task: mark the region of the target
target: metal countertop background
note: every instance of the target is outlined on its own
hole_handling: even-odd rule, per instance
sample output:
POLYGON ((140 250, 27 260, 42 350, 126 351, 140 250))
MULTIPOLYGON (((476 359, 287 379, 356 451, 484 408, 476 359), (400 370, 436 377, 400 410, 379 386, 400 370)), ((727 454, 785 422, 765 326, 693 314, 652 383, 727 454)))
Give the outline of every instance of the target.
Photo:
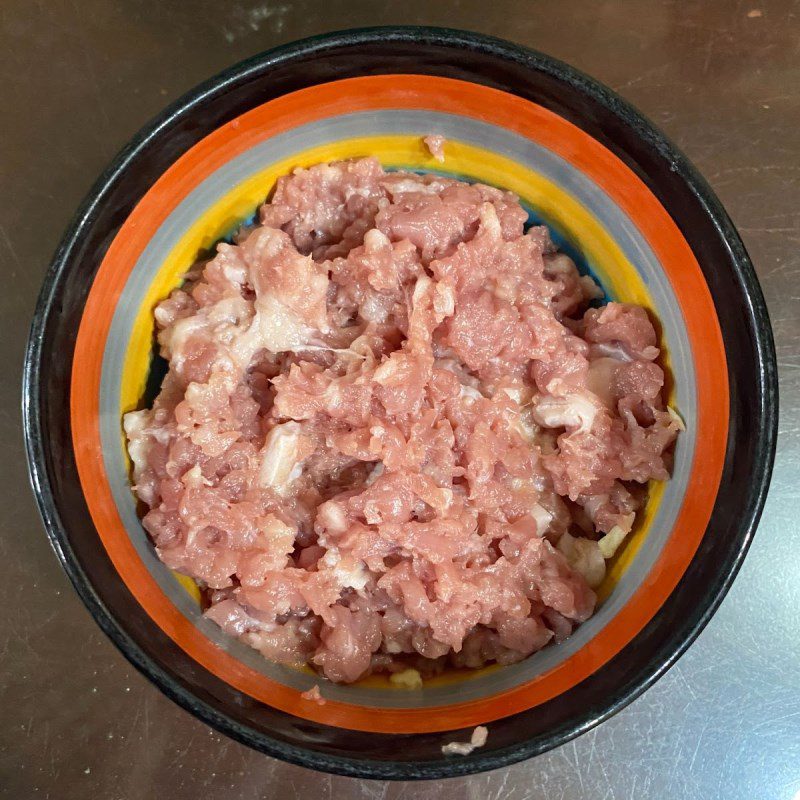
POLYGON ((317 800, 485 800, 654 799, 794 800, 800 797, 800 229, 800 3, 783 0, 688 2, 477 0, 378 2, 362 0, 285 0, 253 2, 136 0, 5 0, 0 6, 0 229, 0 485, 4 499, 0 541, 0 798, 74 800, 313 798, 317 800), (168 102, 214 73, 258 51, 311 34, 354 26, 397 23, 451 25, 502 36, 562 58, 612 86, 663 128, 703 172, 734 218, 756 266, 772 316, 780 367, 782 408, 778 458, 764 517, 743 569, 715 618, 677 666, 626 710, 579 739, 542 757, 493 773, 430 784, 379 783, 327 776, 272 760, 221 737, 174 705, 129 666, 91 619, 62 573, 43 532, 26 477, 19 415, 19 380, 25 337, 43 273, 69 217, 98 174, 125 142, 168 102))

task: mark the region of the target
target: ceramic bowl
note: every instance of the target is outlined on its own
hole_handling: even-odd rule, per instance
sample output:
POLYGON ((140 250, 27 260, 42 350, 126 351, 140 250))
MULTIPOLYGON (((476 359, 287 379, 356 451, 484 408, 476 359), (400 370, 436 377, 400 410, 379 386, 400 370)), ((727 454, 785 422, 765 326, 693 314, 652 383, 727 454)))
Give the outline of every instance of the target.
POLYGON ((703 179, 659 131, 609 89, 552 58, 490 37, 442 29, 386 28, 343 32, 290 44, 244 62, 188 93, 140 133, 99 179, 68 229, 44 283, 27 352, 24 396, 25 426, 32 479, 48 534, 71 580, 100 625, 127 657, 171 698, 221 732, 272 755, 321 770, 375 778, 416 778, 454 775, 495 768, 556 747, 622 708, 674 663, 713 613, 733 579, 753 535, 768 485, 776 434, 775 358, 765 307, 751 264, 731 222, 703 179), (374 154, 388 167, 441 172, 510 189, 519 195, 534 222, 546 222, 560 245, 597 278, 609 298, 641 303, 658 319, 671 400, 685 420, 670 482, 650 485, 650 500, 629 543, 610 568, 597 613, 565 641, 512 666, 446 676, 406 692, 372 679, 353 686, 323 685, 324 706, 300 697, 320 679, 307 672, 271 664, 202 617, 194 587, 159 562, 137 516, 121 429, 121 414, 152 399, 162 375, 153 353, 152 307, 175 287, 192 262, 252 216, 279 176, 302 164, 374 154), (467 739, 477 724, 490 728, 486 745, 467 756, 443 756, 442 744, 467 739), (421 138, 434 132, 447 138, 445 163, 433 161, 421 138))

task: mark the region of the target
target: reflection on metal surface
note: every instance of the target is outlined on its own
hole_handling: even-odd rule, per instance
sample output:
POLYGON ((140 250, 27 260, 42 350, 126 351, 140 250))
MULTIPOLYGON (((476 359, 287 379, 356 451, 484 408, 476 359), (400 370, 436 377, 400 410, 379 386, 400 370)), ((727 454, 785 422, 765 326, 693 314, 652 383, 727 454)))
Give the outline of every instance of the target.
POLYGON ((512 0, 387 4, 351 0, 218 3, 200 0, 188 15, 183 4, 125 0, 39 4, 8 0, 3 7, 1 63, 6 75, 25 76, 0 86, 3 106, 19 113, 4 116, 0 250, 7 290, 0 297, 3 375, 2 393, 0 481, 6 502, 0 542, 2 620, 0 624, 0 707, 5 712, 0 740, 0 791, 17 798, 134 798, 162 794, 176 800, 215 795, 236 800, 310 796, 318 800, 495 800, 650 799, 800 800, 800 672, 796 666, 800 632, 800 530, 797 519, 800 465, 800 252, 796 244, 800 230, 800 90, 796 81, 800 11, 790 0, 738 5, 719 0, 694 5, 656 0, 580 4, 512 0), (49 550, 26 485, 18 412, 18 375, 28 323, 43 272, 64 225, 93 178, 128 138, 170 99, 224 66, 282 41, 348 25, 398 23, 452 24, 505 36, 565 59, 613 86, 664 128, 706 175, 736 222, 756 265, 772 316, 781 373, 782 413, 779 450, 770 495, 755 542, 727 599, 697 642, 667 675, 622 713, 559 750, 499 772, 432 784, 379 784, 321 775, 266 758, 218 736, 170 703, 127 664, 83 609, 49 550))

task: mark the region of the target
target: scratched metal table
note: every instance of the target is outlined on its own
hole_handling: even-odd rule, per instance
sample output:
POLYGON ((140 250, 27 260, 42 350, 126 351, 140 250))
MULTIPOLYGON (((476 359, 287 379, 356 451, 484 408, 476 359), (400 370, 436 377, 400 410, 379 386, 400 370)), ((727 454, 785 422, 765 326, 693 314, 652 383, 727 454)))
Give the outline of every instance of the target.
POLYGON ((800 530, 798 519, 800 450, 800 4, 786 0, 740 2, 533 2, 529 0, 405 0, 399 3, 358 0, 255 0, 251 2, 135 0, 5 0, 0 7, 0 260, 4 282, 0 298, 0 482, 5 503, 0 532, 0 797, 193 800, 205 796, 246 800, 310 796, 316 800, 386 798, 557 800, 561 798, 701 798, 793 800, 800 797, 800 530), (733 589, 702 636, 665 678, 619 715, 570 744, 539 758, 494 773, 431 784, 386 784, 326 776, 275 761, 222 738, 178 708, 135 672, 99 631, 62 574, 40 525, 26 479, 18 409, 19 375, 28 323, 44 269, 67 220, 99 171, 130 136, 168 101, 229 64, 273 45, 329 29, 391 23, 456 25, 511 38, 568 61, 613 86, 664 129, 704 172, 737 223, 756 265, 770 307, 781 369, 782 415, 779 451, 772 487, 759 534, 733 589))

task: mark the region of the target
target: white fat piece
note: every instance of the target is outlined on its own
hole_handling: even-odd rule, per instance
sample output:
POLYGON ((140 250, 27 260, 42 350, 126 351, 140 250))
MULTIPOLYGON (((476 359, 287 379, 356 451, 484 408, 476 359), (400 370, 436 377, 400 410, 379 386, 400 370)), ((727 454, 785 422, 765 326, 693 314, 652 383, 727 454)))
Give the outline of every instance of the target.
POLYGON ((276 353, 282 352, 310 344, 314 330, 305 324, 303 320, 275 297, 268 293, 264 293, 255 301, 256 313, 255 323, 258 333, 259 344, 271 352, 276 353))
MULTIPOLYGON (((279 353, 297 349, 305 345, 310 345, 318 331, 288 305, 257 270, 250 270, 257 297, 253 303, 254 315, 248 329, 238 336, 232 347, 234 357, 240 367, 246 367, 256 352, 263 348, 272 353, 279 353)), ((247 241, 253 263, 266 262, 277 257, 287 245, 285 233, 262 227, 252 232, 247 241)), ((323 274, 314 267, 310 258, 298 255, 292 266, 306 285, 306 291, 313 296, 319 293, 323 296, 327 285, 327 274, 323 274)))
POLYGON ((604 293, 602 289, 592 277, 588 275, 583 275, 579 277, 579 282, 581 285, 585 296, 591 300, 596 299, 600 299, 604 297, 604 293))
POLYGON ((426 275, 421 275, 416 282, 412 294, 412 308, 420 304, 425 296, 431 288, 434 282, 426 275))
POLYGON ((393 302, 390 298, 387 302, 387 297, 374 293, 368 293, 360 307, 360 313, 363 319, 373 323, 380 324, 385 323, 389 318, 393 302))
POLYGON ((538 425, 533 420, 533 415, 531 409, 527 408, 521 410, 515 422, 515 428, 523 438, 530 444, 535 443, 540 429, 538 425))
POLYGON ((241 635, 248 632, 257 631, 268 632, 274 630, 277 626, 273 623, 263 621, 249 614, 246 609, 234 600, 230 599, 211 607, 215 610, 213 614, 214 620, 225 630, 236 635, 241 635))
POLYGON ((441 281, 436 283, 434 290, 433 303, 433 307, 437 323, 442 322, 445 318, 453 315, 455 311, 455 293, 453 288, 447 283, 441 281))
POLYGON ((470 402, 483 399, 483 396, 479 390, 468 385, 461 384, 459 391, 460 398, 463 400, 469 400, 470 402))
POLYGON ((477 389, 480 385, 479 379, 467 372, 457 359, 449 355, 435 359, 434 364, 435 368, 446 370, 456 375, 462 385, 477 389))
POLYGON ((629 362, 633 360, 631 356, 628 352, 621 344, 605 343, 592 344, 592 352, 601 357, 611 358, 618 361, 625 362, 629 362))
POLYGON ((385 469, 383 462, 378 462, 372 470, 366 479, 365 484, 366 486, 370 486, 384 473, 385 469))
POLYGON ((342 588, 352 588, 359 592, 363 591, 369 579, 369 574, 362 562, 348 557, 343 559, 337 547, 331 547, 322 559, 322 563, 332 572, 342 588))
POLYGON ((212 482, 205 478, 202 473, 201 469, 199 465, 195 465, 184 473, 181 479, 181 481, 187 489, 196 489, 205 486, 211 486, 212 482))
POLYGON ((582 575, 591 588, 596 588, 604 579, 606 572, 605 559, 600 549, 598 542, 580 537, 574 537, 565 532, 558 541, 557 548, 564 556, 572 568, 582 575))
POLYGON ((575 264, 571 258, 565 254, 559 252, 544 255, 544 271, 548 276, 571 275, 577 271, 575 264))
POLYGON ((147 467, 147 457, 150 447, 150 437, 146 434, 146 429, 151 420, 152 411, 147 410, 128 412, 123 419, 123 427, 128 440, 128 452, 133 464, 134 482, 147 467))
POLYGON ((461 742, 451 742, 442 746, 442 752, 446 755, 458 755, 465 756, 470 754, 476 749, 485 745, 488 737, 488 729, 484 726, 479 726, 474 729, 469 742, 465 743, 461 742))
POLYGON ((589 496, 583 504, 583 508, 591 520, 595 521, 598 512, 609 500, 609 494, 601 494, 589 496))
POLYGON ((667 405, 667 411, 671 419, 676 426, 679 431, 685 431, 686 427, 685 423, 683 419, 677 411, 671 406, 667 405))
POLYGON ((330 537, 334 538, 347 530, 349 523, 345 508, 340 503, 333 500, 329 500, 319 506, 317 512, 315 528, 322 531, 319 534, 317 544, 324 548, 331 548, 330 537))
POLYGON ((286 560, 293 549, 295 540, 297 533, 296 529, 288 525, 273 514, 267 514, 265 517, 261 527, 262 532, 270 543, 270 548, 276 556, 279 552, 281 563, 278 568, 286 566, 286 560))
POLYGON ((274 489, 282 494, 288 491, 291 485, 302 473, 302 463, 299 458, 299 448, 301 436, 301 427, 298 422, 289 421, 275 426, 268 434, 261 452, 261 459, 258 479, 261 486, 274 489))
POLYGON ((380 385, 385 385, 389 383, 393 374, 396 370, 396 364, 388 358, 378 366, 373 374, 373 380, 380 385))
POLYGON ((481 206, 479 211, 480 225, 481 232, 488 235, 492 238, 499 240, 502 236, 502 230, 496 210, 493 204, 485 201, 481 206))
POLYGON ((180 368, 185 360, 185 349, 189 338, 192 334, 201 330, 207 325, 207 320, 203 315, 198 314, 179 319, 169 327, 162 330, 159 336, 159 342, 165 350, 165 355, 173 368, 180 368))
POLYGON ((426 183, 419 179, 413 178, 401 178, 385 182, 385 186, 389 194, 393 197, 400 194, 406 193, 439 194, 444 188, 446 183, 436 180, 426 183))
POLYGON ((598 541, 598 547, 604 558, 609 559, 613 557, 628 535, 632 528, 635 517, 635 513, 631 513, 621 518, 619 524, 614 526, 607 534, 598 541))
POLYGON ((536 522, 537 526, 537 535, 542 536, 547 532, 553 519, 553 515, 538 503, 534 503, 531 509, 531 515, 536 522))
POLYGON ((526 387, 518 386, 513 386, 511 387, 503 387, 499 390, 507 395, 512 401, 518 405, 522 405, 525 401, 525 395, 531 393, 526 387))
POLYGON ((234 247, 226 243, 218 245, 218 253, 229 257, 225 259, 223 270, 223 274, 226 279, 232 283, 240 287, 246 283, 248 276, 248 269, 246 263, 240 256, 240 252, 234 247))
POLYGON ((204 331, 226 347, 229 359, 219 355, 214 363, 220 365, 225 369, 230 369, 230 361, 243 369, 247 367, 256 351, 261 348, 258 315, 253 321, 253 311, 250 303, 241 296, 231 295, 223 298, 195 315, 177 320, 173 325, 163 330, 159 336, 159 341, 164 348, 171 363, 171 367, 180 368, 185 360, 185 351, 190 336, 204 331))
POLYGON ((374 227, 365 234, 363 242, 365 250, 370 253, 374 253, 391 247, 391 243, 388 237, 381 231, 374 227))
POLYGON ((516 414, 512 421, 512 426, 527 443, 534 443, 538 433, 539 427, 534 420, 530 403, 531 397, 531 391, 528 387, 520 386, 512 386, 510 387, 503 387, 499 390, 507 395, 517 406, 516 414))
POLYGON ((378 366, 375 370, 372 377, 374 381, 382 386, 398 386, 404 381, 406 356, 399 351, 395 351, 378 366))
POLYGON ((346 201, 355 196, 363 198, 368 198, 371 196, 372 192, 370 188, 365 186, 351 186, 353 185, 345 187, 345 199, 346 201))
MULTIPOLYGON (((392 685, 409 690, 419 689, 423 687, 423 681, 420 672, 415 669, 411 668, 390 675, 389 680, 392 685)), ((398 653, 401 649, 398 646, 398 653)))
POLYGON ((250 305, 246 299, 238 294, 224 297, 208 308, 208 320, 224 334, 229 332, 228 326, 238 326, 242 320, 250 316, 251 312, 250 305))
POLYGON ((542 395, 534 400, 532 408, 532 414, 534 419, 539 425, 550 428, 565 427, 573 433, 582 433, 591 430, 594 420, 602 406, 594 397, 585 392, 574 392, 564 396, 542 395))

